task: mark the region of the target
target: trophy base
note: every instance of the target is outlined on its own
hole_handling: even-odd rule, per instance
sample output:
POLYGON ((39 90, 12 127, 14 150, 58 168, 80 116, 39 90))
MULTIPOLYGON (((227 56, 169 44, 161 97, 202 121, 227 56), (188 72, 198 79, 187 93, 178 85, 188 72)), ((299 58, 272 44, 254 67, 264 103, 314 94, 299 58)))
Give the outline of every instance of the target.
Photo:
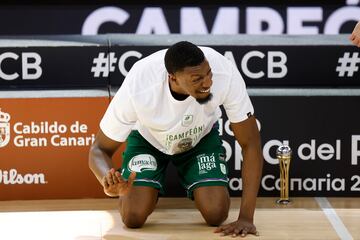
POLYGON ((279 205, 287 205, 291 204, 291 201, 288 199, 279 199, 275 202, 279 205))

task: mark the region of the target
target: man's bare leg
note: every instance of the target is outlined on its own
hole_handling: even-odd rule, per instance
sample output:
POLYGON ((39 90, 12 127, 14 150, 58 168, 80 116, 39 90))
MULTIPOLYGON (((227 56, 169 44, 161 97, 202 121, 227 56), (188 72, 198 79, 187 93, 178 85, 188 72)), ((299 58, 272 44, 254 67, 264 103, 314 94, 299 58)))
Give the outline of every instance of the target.
POLYGON ((157 202, 159 190, 151 187, 141 186, 133 186, 128 194, 119 198, 119 202, 120 212, 122 219, 125 225, 129 228, 138 228, 142 227, 146 220, 148 216, 152 213, 155 208, 157 202))
POLYGON ((193 193, 196 207, 198 208, 207 223, 212 226, 218 226, 225 221, 228 216, 229 209, 230 205, 230 199, 228 191, 226 187, 222 186, 205 186, 203 187, 199 187, 195 189, 193 193))

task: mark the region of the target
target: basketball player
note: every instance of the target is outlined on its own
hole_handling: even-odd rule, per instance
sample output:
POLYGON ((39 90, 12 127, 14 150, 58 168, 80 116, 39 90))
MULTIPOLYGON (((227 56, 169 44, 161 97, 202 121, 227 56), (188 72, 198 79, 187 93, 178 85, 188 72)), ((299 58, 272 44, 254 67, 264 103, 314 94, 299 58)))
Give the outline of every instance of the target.
POLYGON ((110 196, 120 196, 120 214, 125 225, 130 228, 140 228, 156 206, 158 195, 164 194, 164 182, 165 170, 169 161, 176 166, 181 183, 186 190, 189 198, 194 200, 196 206, 207 223, 212 226, 219 226, 215 231, 225 235, 244 236, 257 233, 254 223, 254 212, 262 171, 263 162, 259 132, 257 127, 252 104, 246 91, 244 80, 233 63, 210 47, 199 47, 189 42, 178 42, 166 50, 160 50, 134 64, 109 106, 100 123, 100 129, 89 153, 89 166, 101 184, 106 194, 110 196), (219 225, 227 218, 230 204, 228 189, 228 169, 225 159, 225 152, 218 132, 218 120, 221 115, 220 105, 223 105, 230 122, 235 138, 242 147, 243 161, 242 170, 243 192, 239 215, 232 223, 223 226, 219 225), (127 140, 121 169, 115 170, 111 160, 112 154, 127 140))

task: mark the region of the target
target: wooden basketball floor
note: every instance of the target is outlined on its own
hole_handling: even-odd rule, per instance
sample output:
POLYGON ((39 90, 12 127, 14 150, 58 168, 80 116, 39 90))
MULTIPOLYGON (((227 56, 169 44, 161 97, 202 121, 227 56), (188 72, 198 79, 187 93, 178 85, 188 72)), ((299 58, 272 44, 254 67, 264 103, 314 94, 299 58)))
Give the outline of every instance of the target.
MULTIPOLYGON (((112 240, 118 239, 125 240, 143 239, 148 240, 185 239, 203 240, 214 239, 235 239, 229 236, 223 237, 212 232, 216 228, 206 226, 200 214, 195 208, 192 201, 184 198, 161 198, 155 211, 150 217, 143 228, 134 230, 125 228, 117 211, 117 199, 50 200, 28 201, 0 201, 0 240, 20 240, 31 239, 38 240, 42 239, 47 240, 93 240, 97 239, 112 240)), ((260 236, 249 236, 245 239, 270 239, 274 240, 295 239, 325 240, 340 239, 360 239, 360 198, 293 198, 292 205, 285 207, 280 207, 275 204, 275 198, 258 198, 255 220, 260 236)), ((232 198, 231 210, 227 222, 236 219, 241 198, 232 198)))

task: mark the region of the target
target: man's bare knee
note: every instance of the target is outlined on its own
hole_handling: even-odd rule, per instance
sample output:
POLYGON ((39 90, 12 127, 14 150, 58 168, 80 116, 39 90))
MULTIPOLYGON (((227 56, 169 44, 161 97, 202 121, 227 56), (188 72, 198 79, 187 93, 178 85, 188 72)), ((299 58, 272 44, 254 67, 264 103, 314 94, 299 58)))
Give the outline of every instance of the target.
POLYGON ((210 186, 206 187, 200 187, 194 190, 195 203, 200 212, 207 223, 212 226, 218 226, 227 219, 230 204, 230 200, 228 192, 226 188, 221 186, 210 186))
POLYGON ((123 213, 122 216, 123 223, 124 223, 126 227, 131 228, 141 228, 144 224, 146 222, 147 216, 145 213, 141 213, 136 211, 126 211, 126 213, 123 213))
POLYGON ((152 213, 156 205, 158 194, 158 190, 150 187, 138 186, 134 186, 129 194, 125 196, 119 198, 119 202, 120 212, 123 222, 128 228, 139 228, 143 226, 146 221, 147 217, 152 213))
POLYGON ((218 226, 224 222, 227 219, 228 215, 228 210, 226 209, 218 209, 214 208, 216 209, 209 209, 205 211, 202 212, 202 214, 207 224, 211 226, 218 226))

